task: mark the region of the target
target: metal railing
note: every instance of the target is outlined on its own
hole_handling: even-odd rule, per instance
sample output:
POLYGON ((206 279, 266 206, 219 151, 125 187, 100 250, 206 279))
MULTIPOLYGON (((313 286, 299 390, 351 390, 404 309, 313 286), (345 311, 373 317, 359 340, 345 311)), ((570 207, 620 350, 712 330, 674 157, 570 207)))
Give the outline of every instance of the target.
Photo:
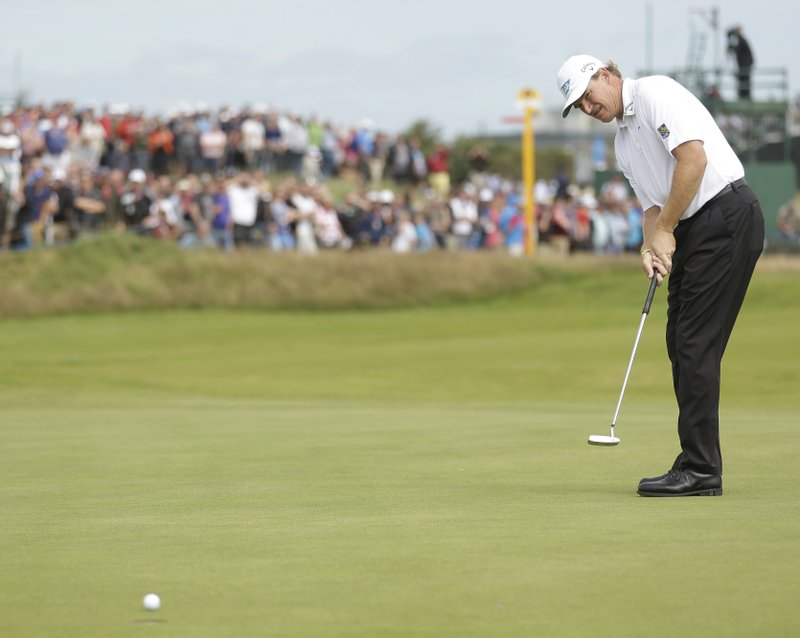
MULTIPOLYGON (((750 72, 751 100, 739 100, 738 95, 738 71, 733 68, 716 68, 712 69, 688 68, 674 71, 667 74, 673 77, 700 97, 707 97, 712 96, 724 103, 733 102, 750 102, 750 106, 762 104, 787 104, 789 92, 788 81, 788 71, 784 68, 766 68, 754 67, 750 72)), ((748 106, 743 104, 743 109, 748 106)))

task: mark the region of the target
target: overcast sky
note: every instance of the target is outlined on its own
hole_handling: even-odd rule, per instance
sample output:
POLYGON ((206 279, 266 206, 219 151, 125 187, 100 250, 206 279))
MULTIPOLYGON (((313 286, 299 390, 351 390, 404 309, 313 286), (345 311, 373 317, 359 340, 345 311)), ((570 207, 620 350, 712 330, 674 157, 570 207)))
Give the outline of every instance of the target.
MULTIPOLYGON (((194 0, 190 2, 167 0, 29 0, 4 3, 4 33, 0 45, 0 95, 5 97, 22 87, 35 100, 46 102, 68 98, 77 102, 122 103, 162 113, 179 103, 239 106, 260 103, 349 125, 367 117, 388 132, 397 133, 419 118, 429 120, 447 136, 503 129, 502 117, 516 115, 515 96, 521 88, 530 86, 540 91, 545 108, 561 104, 555 78, 559 66, 570 54, 584 52, 617 62, 625 75, 636 75, 651 57, 654 68, 665 70, 687 65, 691 33, 707 35, 706 64, 714 63, 714 32, 692 8, 720 8, 720 50, 727 27, 740 23, 754 50, 758 67, 787 67, 791 94, 800 93, 800 57, 794 52, 800 21, 798 0, 730 0, 713 4, 679 0, 566 1, 553 3, 510 0, 410 0, 387 2, 380 0, 194 0), (652 43, 647 45, 647 6, 651 7, 652 43)), ((730 68, 732 63, 722 51, 716 58, 730 68)))

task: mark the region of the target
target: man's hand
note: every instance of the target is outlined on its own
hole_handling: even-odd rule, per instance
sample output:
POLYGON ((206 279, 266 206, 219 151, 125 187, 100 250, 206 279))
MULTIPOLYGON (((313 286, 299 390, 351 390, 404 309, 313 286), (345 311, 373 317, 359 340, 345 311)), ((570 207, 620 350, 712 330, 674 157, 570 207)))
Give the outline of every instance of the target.
POLYGON ((643 247, 641 252, 643 269, 650 280, 655 275, 659 286, 671 270, 671 258, 675 248, 675 240, 673 234, 665 230, 651 231, 652 239, 647 246, 643 247))
POLYGON ((661 272, 666 270, 662 267, 660 270, 656 264, 656 259, 654 258, 651 250, 648 249, 642 252, 642 266, 649 280, 655 275, 659 285, 662 283, 664 276, 661 272))
POLYGON ((676 242, 672 232, 657 225, 649 239, 649 248, 652 254, 653 262, 662 276, 666 276, 672 270, 672 256, 675 251, 676 242))

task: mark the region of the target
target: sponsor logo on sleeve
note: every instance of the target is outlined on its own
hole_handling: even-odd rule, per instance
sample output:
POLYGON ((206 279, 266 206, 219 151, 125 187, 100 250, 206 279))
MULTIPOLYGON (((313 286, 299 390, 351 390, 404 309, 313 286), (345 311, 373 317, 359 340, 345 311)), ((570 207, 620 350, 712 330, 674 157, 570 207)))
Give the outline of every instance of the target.
POLYGON ((665 141, 669 136, 670 132, 668 128, 665 123, 662 123, 657 129, 658 132, 665 141))

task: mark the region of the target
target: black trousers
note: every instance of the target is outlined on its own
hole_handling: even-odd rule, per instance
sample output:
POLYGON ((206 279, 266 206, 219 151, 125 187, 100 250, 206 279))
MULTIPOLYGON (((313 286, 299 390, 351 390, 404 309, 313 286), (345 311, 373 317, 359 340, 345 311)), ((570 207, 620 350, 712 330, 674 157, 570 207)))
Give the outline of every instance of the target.
POLYGON ((764 243, 764 220, 759 202, 751 189, 744 183, 731 191, 715 198, 689 219, 679 223, 674 233, 676 244, 672 269, 668 279, 668 313, 666 335, 667 348, 672 367, 674 389, 679 408, 678 431, 682 450, 675 461, 674 468, 685 468, 708 474, 722 474, 722 459, 719 438, 719 410, 721 360, 745 296, 747 288, 764 243))

